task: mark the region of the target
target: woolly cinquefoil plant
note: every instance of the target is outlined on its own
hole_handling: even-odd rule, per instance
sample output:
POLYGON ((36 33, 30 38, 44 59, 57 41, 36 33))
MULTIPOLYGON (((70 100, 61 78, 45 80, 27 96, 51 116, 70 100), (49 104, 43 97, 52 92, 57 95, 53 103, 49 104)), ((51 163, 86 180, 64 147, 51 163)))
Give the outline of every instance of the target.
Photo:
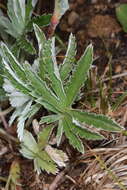
POLYGON ((78 94, 80 89, 84 84, 87 78, 87 74, 90 68, 93 61, 93 48, 90 44, 86 49, 84 53, 79 60, 75 64, 76 45, 75 38, 71 33, 69 40, 68 47, 63 64, 57 65, 55 50, 55 37, 47 40, 44 34, 38 26, 34 24, 34 29, 36 37, 38 42, 39 52, 38 58, 34 62, 32 66, 27 62, 20 64, 5 44, 1 43, 0 51, 2 58, 2 62, 4 69, 4 75, 5 81, 4 88, 7 92, 11 102, 14 107, 16 107, 16 111, 12 114, 11 124, 17 116, 18 118, 18 137, 22 140, 25 132, 24 127, 26 119, 27 119, 36 113, 40 108, 42 106, 50 111, 51 115, 48 115, 41 118, 40 124, 44 123, 51 124, 55 122, 58 125, 52 125, 52 128, 57 126, 57 132, 56 136, 57 144, 59 146, 63 132, 68 139, 70 144, 75 148, 82 153, 84 153, 84 147, 81 138, 84 138, 90 140, 99 140, 104 138, 100 133, 101 129, 102 130, 113 132, 119 132, 123 129, 115 122, 109 118, 103 115, 98 115, 81 110, 75 109, 74 110, 72 106, 78 94), (8 85, 12 87, 8 89, 8 85))

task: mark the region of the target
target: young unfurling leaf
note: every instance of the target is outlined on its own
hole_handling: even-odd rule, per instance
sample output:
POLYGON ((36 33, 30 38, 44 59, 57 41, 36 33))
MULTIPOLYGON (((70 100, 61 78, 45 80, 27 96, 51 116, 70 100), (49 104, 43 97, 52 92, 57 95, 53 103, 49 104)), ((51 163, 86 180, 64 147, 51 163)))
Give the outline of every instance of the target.
POLYGON ((39 174, 41 170, 44 170, 48 172, 49 173, 56 174, 58 171, 56 164, 61 167, 65 167, 65 163, 68 159, 67 155, 62 151, 55 149, 48 145, 48 140, 50 136, 52 128, 52 126, 49 126, 45 128, 38 134, 38 141, 37 143, 31 133, 25 130, 24 133, 23 139, 21 145, 21 149, 20 151, 24 157, 34 160, 34 163, 35 171, 37 171, 39 174))

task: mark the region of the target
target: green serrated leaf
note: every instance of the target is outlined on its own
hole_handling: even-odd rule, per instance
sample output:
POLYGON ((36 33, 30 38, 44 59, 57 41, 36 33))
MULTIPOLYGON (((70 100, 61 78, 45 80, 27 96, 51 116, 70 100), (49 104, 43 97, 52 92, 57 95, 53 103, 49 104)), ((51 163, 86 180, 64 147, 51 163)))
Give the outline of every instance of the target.
POLYGON ((27 95, 29 95, 29 90, 25 84, 21 81, 19 80, 15 74, 3 59, 3 64, 4 64, 6 68, 4 68, 4 73, 5 79, 6 77, 9 81, 10 79, 10 81, 14 87, 23 93, 27 95))
POLYGON ((46 39, 44 35, 37 25, 34 25, 35 33, 37 37, 39 46, 40 58, 40 64, 41 68, 40 69, 42 72, 41 76, 43 76, 43 78, 46 78, 42 75, 46 75, 47 73, 48 78, 50 81, 52 87, 57 96, 60 100, 62 102, 64 102, 66 96, 64 90, 60 76, 56 61, 55 50, 55 38, 50 39, 46 41, 46 39))
POLYGON ((31 133, 26 130, 24 130, 24 133, 21 145, 21 149, 20 151, 23 155, 25 157, 30 159, 34 159, 36 157, 36 153, 40 150, 38 150, 38 146, 34 138, 31 133))
POLYGON ((42 50, 44 47, 45 42, 46 44, 46 38, 44 34, 39 27, 35 24, 33 24, 34 29, 36 37, 38 42, 39 52, 39 56, 43 55, 42 54, 42 50))
POLYGON ((8 63, 8 65, 13 71, 14 72, 16 73, 19 78, 25 82, 27 77, 26 76, 26 75, 22 67, 15 57, 13 55, 6 45, 3 43, 1 43, 1 50, 2 58, 4 58, 7 63, 6 66, 8 63))
POLYGON ((32 105, 27 115, 28 118, 32 117, 32 116, 38 112, 41 107, 41 105, 37 103, 33 105, 32 105))
POLYGON ((27 2, 25 10, 25 16, 26 14, 25 20, 26 18, 26 23, 28 23, 32 15, 33 10, 35 7, 38 0, 33 0, 35 1, 31 0, 27 0, 27 2))
POLYGON ((31 98, 28 96, 22 93, 17 91, 13 91, 10 95, 9 98, 10 102, 13 107, 19 107, 23 105, 24 103, 28 102, 31 98))
POLYGON ((4 82, 3 87, 5 91, 9 97, 10 102, 13 107, 20 107, 31 99, 31 98, 23 93, 20 93, 22 92, 16 90, 9 80, 5 79, 4 78, 4 82))
POLYGON ((61 141, 62 136, 64 131, 63 130, 63 123, 61 119, 60 118, 57 130, 56 138, 57 142, 57 146, 59 146, 61 141))
POLYGON ((63 119, 63 129, 67 138, 69 139, 69 143, 80 152, 83 153, 84 153, 84 147, 81 141, 78 136, 71 131, 71 128, 72 124, 71 120, 68 119, 68 118, 64 118, 66 119, 63 119))
POLYGON ((34 159, 35 172, 36 170, 38 173, 38 174, 42 171, 40 170, 44 170, 48 173, 56 174, 58 171, 57 167, 55 163, 45 151, 41 151, 40 153, 39 151, 39 156, 34 159))
POLYGON ((93 60, 93 49, 92 45, 89 45, 85 51, 85 52, 78 62, 77 65, 77 66, 74 72, 73 73, 71 78, 70 81, 66 87, 66 97, 67 95, 66 102, 67 106, 70 106, 72 104, 76 97, 79 90, 85 81, 87 77, 88 70, 89 70, 93 60))
POLYGON ((27 115, 28 114, 32 104, 32 101, 29 101, 26 105, 22 113, 21 113, 19 118, 18 119, 17 130, 18 136, 20 140, 21 141, 22 141, 24 134, 24 128, 26 119, 28 118, 27 115))
MULTIPOLYGON (((27 0, 27 2, 24 0, 8 0, 7 8, 9 9, 7 11, 9 19, 1 15, 0 24, 0 28, 1 26, 4 30, 5 31, 13 37, 17 39, 16 40, 22 37, 27 31, 28 33, 28 29, 27 27, 30 22, 32 25, 33 21, 31 20, 32 14, 32 12, 37 2, 37 0, 27 0)), ((43 23, 47 23, 46 22, 48 18, 46 17, 43 18, 43 23), (44 20, 45 18, 45 22, 44 20)), ((39 19, 35 19, 35 22, 39 20, 40 22, 41 18, 39 19)))
POLYGON ((21 112, 22 113, 26 106, 26 104, 25 104, 21 106, 16 109, 11 116, 9 122, 9 126, 11 126, 15 119, 20 116, 21 112))
POLYGON ((1 86, 0 88, 0 101, 8 100, 7 99, 7 97, 5 92, 3 88, 1 86))
POLYGON ((44 15, 34 17, 32 18, 31 19, 26 28, 28 32, 29 31, 33 30, 33 24, 36 24, 40 27, 44 27, 48 25, 49 25, 51 18, 51 14, 42 14, 44 15))
POLYGON ((99 133, 95 133, 95 132, 91 130, 90 132, 87 128, 86 126, 86 128, 78 124, 78 121, 76 121, 72 120, 72 124, 71 127, 74 134, 76 134, 82 138, 84 138, 88 140, 101 140, 105 138, 103 136, 98 134, 99 133))
POLYGON ((26 80, 26 76, 24 75, 26 75, 23 70, 23 69, 16 59, 12 54, 8 48, 7 49, 6 45, 2 44, 1 47, 1 52, 0 52, 3 59, 2 63, 4 68, 4 76, 10 80, 10 81, 16 89, 17 89, 23 93, 29 95, 29 86, 24 83, 25 81, 23 80, 26 80))
POLYGON ((44 116, 42 117, 39 123, 41 124, 45 123, 49 124, 59 120, 60 119, 60 115, 58 115, 54 114, 56 115, 52 115, 44 116))
POLYGON ((14 37, 17 38, 23 34, 25 27, 25 0, 19 1, 21 0, 8 0, 8 15, 11 21, 12 26, 14 31, 18 32, 16 33, 18 34, 14 37))
POLYGON ((39 75, 44 81, 46 77, 45 74, 46 76, 45 66, 43 60, 43 55, 44 43, 45 45, 47 41, 45 35, 41 30, 36 24, 33 24, 34 29, 36 37, 38 42, 39 52, 39 56, 38 60, 39 64, 39 75))
POLYGON ((22 39, 18 40, 17 45, 22 49, 30 54, 33 54, 31 55, 36 54, 36 52, 35 48, 34 48, 32 43, 28 40, 24 38, 20 38, 22 39))
POLYGON ((127 33, 127 4, 123 4, 119 5, 116 9, 116 14, 117 18, 122 26, 125 33, 126 31, 127 33))
POLYGON ((24 68, 27 74, 27 78, 31 84, 35 92, 40 96, 42 96, 43 99, 47 101, 47 103, 48 103, 55 107, 59 110, 62 111, 62 107, 60 105, 59 101, 52 91, 47 87, 45 82, 42 80, 41 79, 36 73, 32 71, 32 69, 29 64, 25 63, 24 66, 24 68))
POLYGON ((70 114, 71 114, 74 119, 80 122, 88 125, 94 127, 107 131, 121 132, 120 131, 122 130, 121 126, 114 121, 107 117, 103 115, 96 114, 85 112, 83 112, 79 110, 71 110, 70 114))
MULTIPOLYGON (((0 16, 0 28, 4 30, 2 31, 5 33, 4 31, 5 31, 9 34, 15 38, 16 37, 18 37, 17 33, 14 29, 11 23, 8 18, 4 17, 5 16, 0 16)), ((3 33, 2 36, 3 38, 3 33)))
POLYGON ((2 63, 2 59, 0 56, 0 101, 3 101, 7 99, 7 97, 4 89, 3 88, 4 80, 3 76, 2 76, 4 71, 2 63))
POLYGON ((60 71, 60 75, 63 82, 68 76, 70 72, 71 70, 72 72, 72 68, 74 61, 75 63, 76 48, 76 44, 75 37, 71 34, 69 38, 68 48, 66 53, 65 58, 62 65, 61 64, 60 71))
POLYGON ((17 117, 17 113, 19 117, 18 120, 17 131, 19 139, 22 140, 24 131, 25 123, 26 120, 30 118, 37 113, 41 106, 42 105, 37 104, 31 105, 32 103, 32 101, 29 101, 29 102, 21 107, 19 107, 15 112, 14 111, 15 115, 12 115, 10 123, 11 122, 17 117))
POLYGON ((52 105, 48 102, 44 101, 44 99, 40 98, 36 99, 35 100, 35 101, 43 106, 45 107, 43 108, 47 108, 46 109, 51 111, 52 112, 56 113, 57 114, 60 112, 56 107, 52 105))
POLYGON ((34 161, 35 172, 36 170, 38 173, 39 174, 41 170, 45 170, 46 172, 56 174, 58 171, 57 167, 55 163, 44 149, 43 152, 40 148, 40 147, 36 142, 34 138, 31 133, 26 130, 25 129, 23 139, 21 144, 21 148, 20 152, 22 153, 24 157, 31 159, 35 160, 34 161))
POLYGON ((41 149, 45 148, 45 147, 48 142, 50 136, 53 129, 53 125, 50 125, 44 128, 43 129, 40 133, 39 131, 38 138, 38 145, 41 149))

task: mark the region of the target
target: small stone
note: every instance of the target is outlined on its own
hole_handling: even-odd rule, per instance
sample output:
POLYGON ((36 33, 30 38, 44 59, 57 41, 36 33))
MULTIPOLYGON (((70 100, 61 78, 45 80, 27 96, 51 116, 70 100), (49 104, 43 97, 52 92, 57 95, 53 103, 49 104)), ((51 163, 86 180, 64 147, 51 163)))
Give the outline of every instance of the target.
POLYGON ((121 31, 121 28, 117 22, 114 18, 108 15, 97 15, 93 17, 90 22, 87 26, 88 30, 88 35, 92 37, 110 37, 117 33, 121 31))
POLYGON ((67 31, 68 26, 66 22, 62 22, 62 20, 59 26, 62 32, 63 31, 67 31))
POLYGON ((74 24, 76 22, 79 17, 79 16, 76 12, 72 11, 69 16, 68 19, 68 23, 70 26, 74 24))
POLYGON ((117 65, 115 68, 115 73, 118 73, 122 72, 122 69, 121 65, 117 65))
POLYGON ((85 3, 85 0, 77 0, 77 3, 80 5, 85 3))
POLYGON ((76 35, 78 40, 82 41, 82 43, 84 43, 86 39, 86 34, 84 30, 80 30, 76 33, 78 34, 76 35))
POLYGON ((77 2, 73 3, 71 3, 69 4, 70 10, 76 10, 77 6, 77 2))
POLYGON ((92 4, 96 4, 98 0, 92 0, 91 2, 92 4))

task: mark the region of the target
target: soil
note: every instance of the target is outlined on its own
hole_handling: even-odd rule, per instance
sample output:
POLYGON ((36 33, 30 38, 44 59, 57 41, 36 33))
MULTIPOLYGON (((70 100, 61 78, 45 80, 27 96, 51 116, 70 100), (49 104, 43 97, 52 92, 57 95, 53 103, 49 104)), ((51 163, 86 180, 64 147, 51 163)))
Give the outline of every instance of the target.
MULTIPOLYGON (((126 0, 69 0, 70 8, 62 18, 56 30, 56 33, 63 42, 66 47, 67 41, 70 33, 72 33, 76 36, 77 44, 77 54, 76 58, 79 59, 82 54, 89 43, 92 43, 94 47, 94 66, 90 74, 91 84, 82 89, 82 98, 73 106, 84 109, 97 113, 104 113, 114 118, 115 119, 126 128, 127 126, 127 99, 125 99, 115 112, 111 111, 111 107, 115 102, 117 98, 127 90, 127 74, 122 76, 123 73, 127 73, 127 34, 123 32, 123 30, 116 17, 115 8, 121 3, 127 2, 126 0), (102 92, 100 92, 100 87, 102 87, 102 92), (92 96, 92 99, 88 98, 92 96)), ((97 156, 106 162, 109 159, 113 157, 111 151, 108 152, 109 156, 105 155, 105 152, 116 147, 118 151, 114 153, 118 155, 116 159, 119 159, 119 152, 122 151, 119 147, 125 146, 127 142, 125 137, 118 135, 105 133, 109 140, 97 141, 93 142, 84 140, 84 144, 86 147, 86 154, 82 155, 80 154, 71 147, 66 140, 60 146, 68 155, 70 160, 66 168, 60 169, 60 173, 56 176, 45 173, 47 172, 43 172, 38 176, 34 171, 32 161, 25 159, 19 154, 18 149, 14 142, 5 137, 0 139, 0 153, 5 150, 0 156, 0 176, 7 178, 9 174, 9 169, 12 162, 18 158, 18 162, 21 168, 20 177, 20 183, 23 185, 16 187, 16 190, 77 190, 112 190, 127 189, 127 173, 124 173, 124 177, 126 184, 123 189, 120 185, 116 184, 114 179, 110 176, 107 177, 104 173, 105 168, 98 164, 99 162, 96 156, 91 150, 104 148, 104 151, 98 151, 97 156)), ((39 14, 53 11, 53 4, 48 0, 42 4, 40 0, 40 6, 37 10, 39 14)), ((0 184, 1 190, 4 190, 5 182, 0 179, 0 184)), ((121 167, 126 168, 127 160, 124 160, 124 162, 120 163, 121 167)), ((109 162, 108 168, 113 165, 109 162)), ((65 53, 63 49, 60 54, 65 53)))

